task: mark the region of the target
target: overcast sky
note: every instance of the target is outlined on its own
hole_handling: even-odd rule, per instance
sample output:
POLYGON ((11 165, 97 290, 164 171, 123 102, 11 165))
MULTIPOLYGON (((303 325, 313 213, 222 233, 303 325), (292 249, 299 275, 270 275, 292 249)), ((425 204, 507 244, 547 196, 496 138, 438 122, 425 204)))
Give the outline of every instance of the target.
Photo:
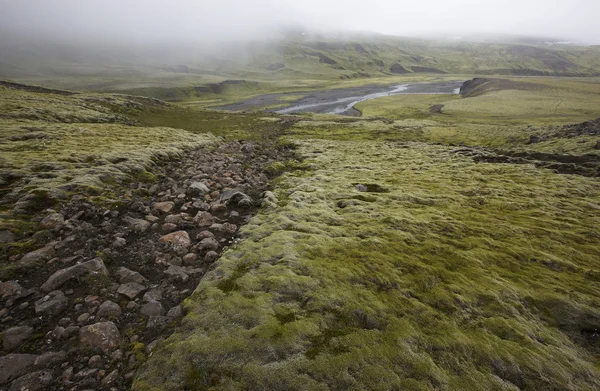
POLYGON ((600 44, 600 0, 337 0, 0 0, 0 29, 14 31, 47 37, 53 33, 60 36, 140 40, 176 39, 209 40, 216 37, 235 38, 267 33, 277 26, 304 26, 311 29, 368 31, 398 35, 414 35, 444 33, 496 33, 547 36, 600 44))

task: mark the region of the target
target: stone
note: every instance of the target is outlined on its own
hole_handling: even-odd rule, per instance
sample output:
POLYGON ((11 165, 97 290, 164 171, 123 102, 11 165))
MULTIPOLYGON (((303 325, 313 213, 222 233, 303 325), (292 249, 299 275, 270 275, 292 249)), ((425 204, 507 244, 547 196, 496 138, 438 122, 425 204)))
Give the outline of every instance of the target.
POLYGON ((28 253, 26 254, 20 259, 19 264, 26 267, 33 266, 40 263, 45 262, 49 260, 54 257, 55 253, 55 247, 59 242, 50 242, 44 247, 28 253))
POLYGON ((195 249, 199 252, 207 250, 212 250, 214 251, 219 249, 219 244, 215 238, 207 238, 202 240, 196 245, 195 249))
POLYGON ((74 369, 73 367, 69 367, 63 371, 61 378, 64 383, 68 382, 72 379, 73 375, 74 369))
POLYGON ((90 316, 90 314, 86 312, 78 316, 77 321, 77 323, 83 324, 88 322, 87 321, 89 320, 90 316))
POLYGON ((186 214, 181 214, 177 215, 169 215, 165 217, 164 222, 167 223, 171 224, 178 225, 182 224, 185 220, 185 217, 189 215, 186 214))
POLYGON ((145 302, 149 302, 154 300, 158 301, 162 299, 162 290, 157 288, 154 288, 145 293, 142 300, 145 302))
POLYGON ((59 340, 63 338, 65 330, 65 328, 61 326, 56 326, 52 332, 51 333, 51 337, 57 340, 59 340))
POLYGON ((112 247, 118 249, 118 248, 122 248, 126 246, 127 242, 125 238, 118 237, 111 243, 112 247))
POLYGON ((140 294, 144 292, 147 289, 142 285, 135 282, 128 282, 130 283, 121 284, 118 289, 117 293, 124 296, 129 299, 132 300, 140 294))
POLYGON ((109 273, 101 258, 94 258, 94 259, 74 265, 68 268, 59 270, 50 276, 46 282, 41 287, 42 291, 48 292, 58 288, 68 281, 72 279, 78 278, 84 275, 100 275, 107 276, 109 273))
POLYGON ((8 354, 0 357, 0 385, 6 384, 10 381, 19 377, 27 373, 31 369, 32 369, 36 360, 40 356, 32 354, 8 354))
POLYGON ((199 211, 193 220, 196 225, 201 228, 206 228, 211 226, 214 222, 215 221, 213 216, 209 212, 203 211, 199 211))
POLYGON ((171 223, 165 223, 161 225, 161 231, 164 233, 169 233, 174 231, 179 227, 175 224, 171 223))
POLYGON ((193 253, 187 253, 182 259, 183 264, 186 265, 192 265, 196 263, 198 259, 198 258, 197 254, 193 253))
POLYGON ((193 183, 189 185, 187 190, 187 194, 193 197, 201 196, 210 192, 210 190, 207 185, 202 182, 193 182, 193 183))
POLYGON ((151 328, 160 327, 170 322, 172 319, 168 317, 164 316, 152 316, 154 317, 150 317, 146 325, 147 328, 151 328))
POLYGON ((222 192, 220 197, 220 201, 232 205, 236 205, 245 208, 250 207, 255 204, 251 197, 242 192, 238 190, 231 189, 227 189, 222 192))
POLYGON ((14 235, 11 231, 7 230, 0 230, 0 243, 9 243, 14 241, 15 239, 14 235))
POLYGON ((213 233, 207 230, 204 230, 197 234, 196 238, 197 240, 201 240, 207 238, 214 238, 215 236, 213 233))
POLYGON ((66 309, 68 302, 67 298, 62 291, 56 290, 49 293, 35 302, 35 313, 38 314, 50 316, 55 316, 59 315, 66 309))
POLYGON ((164 271, 164 273, 174 280, 179 280, 183 282, 186 282, 189 278, 188 274, 186 273, 184 268, 180 266, 177 266, 171 265, 168 269, 164 271))
POLYGON ((122 284, 133 282, 140 284, 143 284, 147 282, 147 279, 140 274, 139 272, 133 271, 127 268, 123 267, 119 267, 116 272, 117 277, 119 278, 119 282, 122 284))
POLYGON ((171 212, 174 207, 174 202, 168 201, 164 202, 160 202, 152 204, 152 210, 160 212, 166 214, 170 212, 171 212))
POLYGON ((91 368, 98 368, 102 367, 103 363, 102 359, 100 355, 93 355, 88 361, 88 366, 91 368))
POLYGON ((188 233, 185 231, 178 231, 162 236, 159 240, 159 242, 173 245, 174 246, 185 247, 189 247, 191 244, 191 240, 188 233))
POLYGON ((155 349, 157 345, 164 341, 166 339, 162 337, 155 340, 154 340, 147 345, 145 351, 146 349, 146 353, 149 354, 155 349))
POLYGON ((210 208, 210 204, 201 200, 198 200, 192 203, 192 205, 193 207, 198 209, 201 211, 208 211, 210 208))
POLYGON ((110 373, 102 379, 101 383, 102 387, 106 388, 110 387, 115 384, 119 377, 119 371, 116 369, 110 373))
POLYGON ((66 361, 68 356, 66 352, 61 351, 57 352, 47 352, 43 353, 35 360, 34 365, 35 368, 40 368, 40 369, 53 366, 66 361))
POLYGON ((168 311, 166 316, 170 318, 178 318, 182 316, 183 315, 183 311, 181 305, 178 305, 173 307, 168 311))
POLYGON ((205 254, 204 259, 207 262, 212 262, 218 258, 219 256, 219 254, 215 251, 209 251, 205 254))
POLYGON ((11 351, 19 347, 25 341, 30 338, 33 334, 34 328, 27 326, 21 326, 19 327, 13 327, 6 330, 2 333, 3 347, 5 351, 11 351))
POLYGON ((146 232, 150 227, 151 223, 145 220, 132 218, 128 216, 123 218, 124 223, 126 224, 130 231, 140 233, 146 232))
POLYGON ((600 140, 598 140, 593 147, 593 149, 598 150, 600 150, 600 140))
POLYGON ((97 368, 87 368, 78 372, 74 375, 74 379, 78 380, 85 379, 90 379, 96 377, 98 370, 97 368))
POLYGON ((164 307, 162 305, 159 301, 152 300, 145 304, 144 304, 140 310, 141 314, 149 317, 156 316, 160 316, 164 315, 165 311, 164 307))
POLYGON ((62 335, 63 340, 64 339, 68 339, 75 335, 79 332, 80 329, 79 326, 73 325, 66 328, 65 329, 62 335))
POLYGON ((105 300, 99 307, 96 313, 96 318, 112 318, 120 316, 122 313, 120 306, 116 303, 109 300, 105 300))
POLYGON ((222 213, 227 211, 227 205, 223 203, 219 203, 211 205, 210 212, 215 214, 222 213))
POLYGON ((223 233, 226 234, 234 234, 237 230, 237 226, 234 224, 228 223, 224 223, 223 225, 222 223, 218 229, 218 231, 223 233))
POLYGON ((27 374, 13 381, 9 390, 10 391, 36 391, 45 390, 52 383, 53 379, 53 375, 52 371, 48 370, 42 370, 27 374))
POLYGON ((0 282, 0 297, 4 299, 5 298, 14 296, 22 292, 25 289, 16 281, 7 281, 5 282, 0 282))
POLYGON ((121 341, 121 337, 117 327, 113 322, 107 321, 109 322, 100 322, 90 325, 82 327, 79 332, 80 342, 101 348, 105 353, 112 349, 118 347, 121 341))
POLYGON ((51 213, 42 220, 40 224, 44 229, 52 230, 55 229, 60 229, 65 225, 65 221, 63 216, 61 214, 57 213, 51 213))

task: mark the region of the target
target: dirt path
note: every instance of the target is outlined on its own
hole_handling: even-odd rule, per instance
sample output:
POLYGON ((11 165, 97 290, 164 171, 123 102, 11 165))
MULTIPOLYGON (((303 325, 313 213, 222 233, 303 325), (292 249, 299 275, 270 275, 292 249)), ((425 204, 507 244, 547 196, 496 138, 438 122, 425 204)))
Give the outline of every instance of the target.
POLYGON ((269 168, 272 163, 293 157, 293 151, 276 145, 274 138, 261 142, 231 142, 191 151, 184 159, 164 165, 157 173, 159 180, 156 184, 136 183, 120 198, 121 207, 111 209, 90 204, 84 196, 76 196, 56 212, 48 210, 43 213, 38 234, 47 242, 29 253, 13 256, 11 260, 21 266, 13 276, 3 276, 0 285, 0 318, 2 334, 2 348, 0 358, 0 390, 39 389, 54 390, 105 389, 129 389, 135 370, 152 352, 157 343, 172 333, 184 314, 180 303, 192 293, 198 282, 223 250, 240 240, 238 231, 261 206, 273 201, 273 195, 267 192, 272 174, 269 168))

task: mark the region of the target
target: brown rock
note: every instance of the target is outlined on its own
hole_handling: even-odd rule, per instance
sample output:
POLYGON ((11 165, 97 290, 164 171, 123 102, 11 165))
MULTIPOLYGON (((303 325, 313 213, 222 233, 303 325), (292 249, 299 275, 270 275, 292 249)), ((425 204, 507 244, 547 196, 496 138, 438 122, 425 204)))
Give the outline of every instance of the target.
POLYGON ((65 221, 63 216, 61 214, 57 213, 52 213, 47 216, 41 221, 40 225, 45 229, 51 230, 55 229, 59 229, 63 227, 65 225, 65 221))
POLYGON ((165 202, 161 202, 155 203, 152 206, 153 210, 163 213, 170 213, 174 206, 174 202, 168 201, 165 202))
POLYGON ((82 327, 79 333, 81 343, 84 343, 99 347, 105 352, 117 347, 121 341, 121 337, 118 329, 113 322, 101 322, 82 327))
POLYGON ((193 253, 187 253, 182 259, 183 264, 186 265, 192 265, 196 263, 198 259, 198 258, 197 254, 193 253))
POLYGON ((22 266, 32 266, 42 262, 45 262, 49 260, 54 256, 55 252, 55 247, 59 242, 50 242, 44 247, 26 254, 25 254, 18 263, 22 266))
POLYGON ((199 211, 195 217, 194 218, 194 222, 198 227, 203 228, 210 227, 214 222, 214 218, 209 212, 203 211, 199 211))
POLYGON ((19 347, 25 341, 33 335, 34 328, 27 326, 22 326, 18 327, 13 327, 6 330, 2 333, 3 345, 5 351, 11 351, 19 347))
POLYGON ((25 374, 33 367, 38 355, 30 354, 9 354, 4 356, 0 357, 0 385, 3 385, 7 383, 11 380, 21 376, 25 374))
POLYGON ((140 294, 144 292, 147 289, 142 285, 135 282, 128 282, 130 283, 121 284, 118 289, 117 293, 124 296, 129 299, 132 300, 140 294))
POLYGON ((188 233, 185 231, 178 231, 162 236, 159 240, 159 242, 164 243, 168 243, 176 246, 185 247, 189 247, 191 244, 191 240, 188 233))
POLYGON ((168 233, 172 232, 176 230, 178 226, 176 224, 170 223, 163 223, 161 227, 161 231, 164 233, 168 233))
POLYGON ((52 383, 53 379, 53 375, 52 371, 48 370, 42 370, 25 375, 13 381, 9 390, 10 391, 38 391, 45 390, 52 383))
POLYGON ((101 258, 94 258, 94 259, 72 266, 68 268, 59 270, 50 276, 46 282, 41 287, 42 291, 49 292, 58 288, 69 280, 81 277, 81 276, 89 274, 94 275, 108 275, 109 273, 101 258))

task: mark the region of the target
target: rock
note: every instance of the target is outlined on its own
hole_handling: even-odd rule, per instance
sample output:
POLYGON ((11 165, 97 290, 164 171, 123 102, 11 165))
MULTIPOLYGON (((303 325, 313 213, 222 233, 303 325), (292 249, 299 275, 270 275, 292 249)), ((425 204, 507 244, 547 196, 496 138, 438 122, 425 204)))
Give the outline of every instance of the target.
POLYGON ((41 221, 40 225, 45 229, 51 230, 55 229, 59 229, 63 227, 65 225, 65 221, 63 216, 61 214, 57 213, 52 213, 47 216, 41 221))
POLYGON ((73 376, 74 369, 73 367, 69 367, 63 371, 61 378, 64 383, 69 382, 73 376))
POLYGON ((192 265, 196 263, 198 259, 198 258, 197 254, 193 253, 187 253, 182 259, 183 264, 188 265, 192 265))
POLYGON ((235 224, 227 223, 223 223, 225 224, 221 224, 217 229, 217 231, 218 231, 225 234, 229 234, 229 235, 233 234, 237 231, 237 227, 235 224))
POLYGON ((245 208, 250 207, 255 204, 251 197, 240 191, 231 189, 229 189, 222 192, 220 197, 220 201, 226 203, 230 205, 236 205, 245 208))
POLYGON ((110 373, 102 379, 101 383, 102 387, 107 388, 115 384, 119 377, 119 371, 116 369, 110 373))
POLYGON ((49 293, 45 296, 35 302, 35 313, 38 314, 50 316, 55 316, 59 315, 66 309, 68 302, 67 298, 62 291, 56 290, 49 293))
POLYGON ((162 305, 159 301, 152 300, 147 303, 143 305, 140 311, 141 314, 149 317, 156 316, 160 316, 164 315, 165 311, 164 307, 162 305))
POLYGON ((207 185, 201 182, 192 182, 194 183, 190 184, 187 190, 187 194, 193 197, 201 196, 210 192, 210 190, 207 185))
POLYGON ((14 235, 11 231, 7 230, 0 230, 0 243, 9 243, 14 241, 15 239, 14 235))
POLYGON ((600 150, 600 140, 598 140, 593 147, 593 149, 598 150, 600 150))
POLYGON ((178 318, 182 316, 183 315, 183 311, 181 307, 181 305, 178 305, 173 307, 168 311, 166 316, 170 318, 178 318))
POLYGON ((211 205, 210 212, 214 214, 223 213, 227 211, 227 205, 222 203, 219 203, 211 205))
POLYGON ((79 332, 79 326, 73 325, 66 328, 65 329, 62 336, 63 339, 68 339, 75 335, 79 332))
POLYGON ((140 294, 144 292, 147 289, 142 285, 135 282, 128 283, 122 284, 118 287, 117 293, 124 296, 129 299, 132 300, 140 294))
POLYGON ((93 379, 96 375, 99 369, 95 368, 87 368, 78 372, 74 375, 74 379, 78 380, 85 379, 93 379))
POLYGON ((103 363, 102 359, 100 355, 93 355, 88 361, 88 366, 91 368, 98 368, 102 367, 103 363))
POLYGON ((87 321, 89 320, 90 316, 90 314, 86 312, 78 316, 77 321, 77 323, 83 324, 88 322, 87 321))
POLYGON ((17 295, 23 291, 25 289, 16 281, 8 281, 4 282, 0 282, 0 297, 4 299, 4 298, 11 297, 17 295))
POLYGON ((118 237, 111 244, 113 248, 117 248, 116 249, 125 247, 127 243, 126 239, 119 237, 118 237))
POLYGON ((121 341, 121 337, 118 328, 114 323, 109 321, 110 322, 101 322, 82 327, 79 332, 80 342, 92 345, 92 346, 99 347, 105 352, 117 347, 121 341))
POLYGON ((206 238, 214 238, 215 236, 213 233, 207 230, 204 230, 197 234, 196 239, 198 240, 202 240, 206 238))
POLYGON ((204 260, 208 262, 212 262, 218 258, 219 256, 219 254, 215 251, 209 251, 205 254, 204 259, 204 260))
POLYGON ((123 313, 119 305, 109 300, 105 300, 99 307, 96 313, 96 318, 112 318, 120 316, 123 313))
POLYGON ((22 326, 18 327, 13 327, 6 330, 2 333, 3 347, 5 351, 11 351, 19 347, 25 341, 33 335, 34 328, 27 326, 22 326))
POLYGON ((10 381, 19 377, 27 373, 31 369, 32 369, 36 360, 40 356, 32 354, 10 354, 0 357, 0 385, 4 385, 10 381))
POLYGON ((128 311, 132 311, 136 309, 139 305, 135 302, 133 301, 129 301, 126 306, 126 308, 128 311))
POLYGON ((539 143, 543 141, 543 138, 535 135, 530 135, 530 137, 527 143, 528 144, 532 144, 539 143))
POLYGON ((55 253, 55 247, 59 242, 50 242, 44 247, 34 251, 28 253, 23 256, 19 262, 20 265, 26 267, 33 266, 40 263, 45 262, 49 260, 54 257, 55 253))
POLYGON ((149 343, 146 347, 146 353, 149 354, 155 349, 157 345, 165 340, 166 339, 161 337, 149 343))
POLYGON ((65 330, 65 328, 61 326, 56 326, 52 332, 51 333, 51 337, 57 340, 59 340, 63 338, 65 330))
POLYGON ((46 282, 41 287, 42 291, 48 292, 58 288, 68 281, 88 274, 95 275, 102 275, 107 276, 109 273, 103 261, 99 258, 94 258, 94 259, 72 266, 68 268, 59 270, 50 276, 46 282))
POLYGON ((135 282, 141 284, 147 283, 147 279, 140 274, 139 272, 133 271, 124 267, 119 267, 116 272, 117 277, 119 278, 119 283, 123 284, 131 282, 135 282))
POLYGON ((215 221, 213 216, 209 212, 203 211, 199 211, 193 220, 196 225, 201 228, 211 227, 210 226, 215 223, 213 222, 215 221))
POLYGON ((132 218, 127 216, 123 218, 123 220, 129 229, 130 231, 135 232, 141 233, 146 232, 149 228, 151 224, 151 223, 145 220, 132 218))
POLYGON ((53 379, 53 375, 52 371, 48 370, 42 370, 25 375, 13 381, 9 390, 10 391, 37 391, 46 389, 52 383, 53 379))
POLYGON ((367 192, 368 190, 368 189, 365 185, 359 184, 358 184, 355 186, 358 191, 363 192, 367 192))
POLYGON ((145 302, 156 301, 158 301, 162 299, 162 290, 157 288, 154 288, 145 293, 142 300, 145 302))
POLYGON ((168 317, 164 316, 153 316, 155 317, 150 317, 146 325, 147 328, 151 328, 160 327, 170 322, 172 319, 168 317))
POLYGON ((184 222, 186 217, 189 217, 189 215, 182 213, 183 214, 173 215, 169 215, 165 217, 164 222, 167 223, 176 225, 180 225, 184 222))
POLYGON ((174 246, 185 247, 189 247, 191 244, 191 240, 188 233, 185 231, 178 231, 162 236, 159 240, 159 242, 164 243, 170 244, 174 246))
POLYGON ((193 207, 198 209, 201 211, 208 211, 210 208, 210 204, 200 200, 198 200, 192 203, 192 205, 193 207))
POLYGON ((169 233, 174 231, 179 227, 175 224, 171 223, 165 223, 161 225, 161 231, 164 233, 169 233))
POLYGON ((401 65, 397 63, 394 63, 390 68, 390 72, 397 74, 403 74, 408 73, 410 72, 401 65))
POLYGON ((214 251, 219 249, 219 244, 215 238, 206 238, 199 242, 195 247, 195 249, 199 252, 206 250, 212 250, 214 251))
POLYGON ((189 278, 188 274, 185 271, 182 267, 173 265, 163 272, 166 274, 174 280, 179 280, 183 282, 186 282, 189 278))
POLYGON ((164 202, 160 202, 152 204, 152 210, 160 212, 166 214, 170 212, 171 212, 174 207, 174 202, 168 201, 164 202))
POLYGON ((40 369, 53 366, 63 362, 67 360, 67 353, 62 351, 57 352, 46 352, 42 354, 36 359, 34 363, 34 367, 40 369))

